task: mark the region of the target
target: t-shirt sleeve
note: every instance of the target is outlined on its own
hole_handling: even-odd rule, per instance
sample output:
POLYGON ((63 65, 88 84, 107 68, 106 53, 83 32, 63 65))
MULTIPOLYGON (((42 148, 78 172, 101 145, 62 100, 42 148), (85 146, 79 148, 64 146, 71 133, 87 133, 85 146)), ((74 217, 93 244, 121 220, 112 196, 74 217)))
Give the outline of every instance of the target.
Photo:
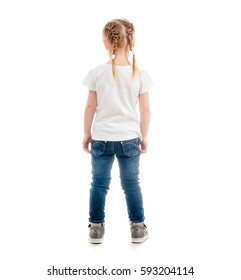
POLYGON ((140 73, 140 83, 141 85, 140 90, 140 94, 142 94, 148 92, 148 91, 153 84, 153 82, 149 75, 145 70, 141 70, 140 73))
POLYGON ((86 76, 82 83, 85 86, 90 90, 92 91, 96 91, 96 88, 94 78, 94 74, 93 72, 95 71, 91 70, 86 76))

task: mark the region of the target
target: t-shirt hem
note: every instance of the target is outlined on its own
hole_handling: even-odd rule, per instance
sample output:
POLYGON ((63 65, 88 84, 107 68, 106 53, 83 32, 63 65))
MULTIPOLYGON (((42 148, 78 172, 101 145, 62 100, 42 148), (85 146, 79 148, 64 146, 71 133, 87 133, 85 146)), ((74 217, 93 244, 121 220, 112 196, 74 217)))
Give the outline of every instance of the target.
POLYGON ((141 139, 141 135, 139 134, 130 134, 123 136, 106 136, 100 135, 96 134, 98 135, 92 135, 92 139, 95 141, 113 141, 111 142, 120 141, 125 141, 137 138, 141 139))

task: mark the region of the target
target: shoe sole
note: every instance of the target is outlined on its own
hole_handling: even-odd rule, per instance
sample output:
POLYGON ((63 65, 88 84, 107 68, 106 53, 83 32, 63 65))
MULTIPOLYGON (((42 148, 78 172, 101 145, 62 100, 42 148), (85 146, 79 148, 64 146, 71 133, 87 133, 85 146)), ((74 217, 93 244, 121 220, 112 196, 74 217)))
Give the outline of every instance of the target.
POLYGON ((97 238, 99 239, 95 238, 89 238, 89 242, 93 244, 101 244, 103 242, 104 238, 97 238))
POLYGON ((133 243, 141 243, 145 241, 147 239, 148 239, 149 236, 147 235, 141 238, 132 238, 131 241, 133 243))

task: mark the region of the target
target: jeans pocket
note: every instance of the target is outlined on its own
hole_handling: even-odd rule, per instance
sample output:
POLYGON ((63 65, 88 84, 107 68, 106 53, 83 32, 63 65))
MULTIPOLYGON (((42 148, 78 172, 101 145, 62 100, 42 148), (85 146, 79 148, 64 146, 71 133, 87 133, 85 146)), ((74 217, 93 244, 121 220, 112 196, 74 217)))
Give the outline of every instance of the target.
POLYGON ((105 145, 106 145, 105 141, 100 141, 92 140, 91 150, 91 154, 95 156, 101 156, 105 151, 105 145))
POLYGON ((122 146, 124 154, 128 157, 134 157, 140 154, 140 150, 139 146, 140 140, 137 138, 135 139, 124 141, 122 142, 122 146))

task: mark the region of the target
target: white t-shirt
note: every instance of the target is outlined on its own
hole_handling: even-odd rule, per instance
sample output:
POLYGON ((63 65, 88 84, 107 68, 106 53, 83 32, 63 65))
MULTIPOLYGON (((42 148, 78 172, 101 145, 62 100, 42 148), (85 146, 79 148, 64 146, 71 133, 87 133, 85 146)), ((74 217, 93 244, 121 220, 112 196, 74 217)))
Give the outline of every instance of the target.
POLYGON ((113 141, 120 141, 128 140, 139 137, 141 140, 140 124, 139 115, 136 109, 140 94, 146 93, 152 85, 152 81, 146 71, 142 70, 139 71, 134 80, 132 78, 132 65, 122 66, 116 66, 117 74, 117 81, 114 80, 112 72, 112 64, 101 64, 90 71, 84 79, 83 83, 89 90, 97 92, 97 104, 96 113, 92 129, 92 140, 113 141))

